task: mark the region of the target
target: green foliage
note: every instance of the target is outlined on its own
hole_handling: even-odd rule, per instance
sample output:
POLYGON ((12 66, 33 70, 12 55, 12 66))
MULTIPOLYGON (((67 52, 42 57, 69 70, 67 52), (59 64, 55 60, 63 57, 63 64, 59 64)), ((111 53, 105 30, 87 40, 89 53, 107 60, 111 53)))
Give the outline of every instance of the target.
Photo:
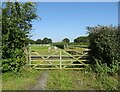
POLYGON ((42 39, 37 39, 35 43, 38 44, 48 44, 52 43, 52 39, 46 37, 44 38, 41 40, 42 39))
POLYGON ((38 44, 42 44, 42 40, 41 39, 37 39, 35 43, 38 44))
MULTIPOLYGON (((2 10, 0 6, 0 59, 1 61, 2 53, 2 12, 1 14, 2 10)), ((1 62, 0 64, 1 66, 1 62)))
POLYGON ((31 39, 28 39, 28 43, 31 44, 35 44, 35 41, 31 39))
POLYGON ((74 39, 74 43, 84 44, 88 45, 89 43, 88 37, 86 36, 81 36, 79 37, 78 37, 74 39))
POLYGON ((83 71, 75 70, 52 70, 48 72, 50 73, 49 74, 47 86, 50 90, 105 90, 105 91, 109 90, 113 92, 116 90, 118 90, 118 80, 115 78, 110 76, 104 75, 98 76, 97 73, 91 72, 93 71, 89 72, 84 70, 83 71))
POLYGON ((42 40, 42 44, 48 44, 52 43, 52 39, 46 37, 42 40))
POLYGON ((22 65, 23 67, 25 64, 24 60, 25 62, 25 53, 24 55, 23 50, 19 49, 15 49, 17 50, 14 50, 11 54, 10 58, 4 59, 2 61, 3 72, 11 71, 18 72, 20 71, 22 65))
POLYGON ((35 13, 35 7, 33 3, 29 2, 25 3, 21 3, 15 2, 14 3, 10 2, 5 2, 7 3, 3 3, 2 14, 2 56, 3 72, 11 71, 18 72, 20 69, 25 63, 25 57, 24 50, 28 43, 28 38, 30 31, 32 27, 32 25, 31 23, 33 19, 36 19, 37 15, 35 13))
POLYGON ((111 69, 105 64, 101 64, 101 61, 96 59, 96 64, 97 62, 96 66, 95 66, 91 68, 92 67, 87 67, 87 68, 85 71, 84 69, 85 73, 86 76, 85 77, 90 79, 88 80, 94 79, 92 80, 90 85, 93 86, 94 89, 104 90, 108 90, 108 92, 110 91, 111 92, 115 91, 113 90, 118 90, 119 88, 119 77, 116 77, 119 75, 115 76, 117 75, 111 76, 107 73, 111 71, 111 69), (97 72, 94 72, 95 70, 97 72), (93 70, 94 68, 94 71, 93 70))
POLYGON ((111 73, 112 75, 113 72, 116 73, 118 72, 119 68, 118 69, 120 59, 119 56, 120 54, 119 53, 120 49, 119 48, 117 35, 118 29, 114 27, 110 26, 99 26, 95 27, 90 27, 86 28, 89 30, 89 38, 90 44, 89 48, 91 49, 89 53, 90 59, 91 61, 90 62, 93 66, 95 68, 101 73, 101 72, 105 73, 109 71, 109 73, 111 73))
POLYGON ((62 41, 62 42, 69 43, 71 41, 67 38, 64 38, 62 41))
POLYGON ((119 56, 118 54, 119 57, 118 57, 120 60, 120 26, 118 26, 117 35, 116 35, 118 47, 119 51, 118 49, 119 56))
POLYGON ((95 72, 99 75, 102 76, 107 75, 108 72, 110 72, 110 68, 106 66, 108 65, 106 63, 102 64, 100 60, 96 59, 95 58, 96 62, 95 68, 96 67, 95 69, 94 67, 95 72))
POLYGON ((53 45, 59 48, 64 49, 64 48, 66 44, 67 43, 61 42, 55 42, 57 43, 53 43, 53 45))
POLYGON ((118 81, 116 78, 106 75, 99 75, 101 76, 97 76, 97 78, 96 78, 98 82, 98 83, 101 85, 97 86, 101 91, 102 89, 111 91, 112 90, 118 90, 118 84, 119 86, 118 81))

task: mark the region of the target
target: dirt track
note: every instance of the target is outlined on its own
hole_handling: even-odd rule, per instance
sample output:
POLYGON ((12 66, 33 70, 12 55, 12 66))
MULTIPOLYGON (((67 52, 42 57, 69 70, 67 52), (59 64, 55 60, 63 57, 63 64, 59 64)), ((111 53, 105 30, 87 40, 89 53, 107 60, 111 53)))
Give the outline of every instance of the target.
POLYGON ((31 90, 46 90, 47 88, 46 87, 48 76, 48 71, 46 71, 38 78, 38 82, 30 88, 28 89, 31 90))

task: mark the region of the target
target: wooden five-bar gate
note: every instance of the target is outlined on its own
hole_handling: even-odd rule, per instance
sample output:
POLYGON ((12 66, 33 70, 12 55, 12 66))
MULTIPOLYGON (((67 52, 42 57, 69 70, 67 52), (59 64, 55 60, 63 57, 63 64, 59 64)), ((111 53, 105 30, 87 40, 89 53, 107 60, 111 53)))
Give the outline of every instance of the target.
POLYGON ((30 47, 29 52, 29 64, 32 68, 37 69, 85 69, 83 68, 89 65, 87 63, 86 65, 87 58, 86 60, 87 53, 84 49, 84 51, 79 51, 72 49, 61 49, 49 50, 48 52, 52 51, 53 52, 49 55, 42 55, 35 51, 32 51, 30 47), (32 53, 34 54, 31 54, 32 53))

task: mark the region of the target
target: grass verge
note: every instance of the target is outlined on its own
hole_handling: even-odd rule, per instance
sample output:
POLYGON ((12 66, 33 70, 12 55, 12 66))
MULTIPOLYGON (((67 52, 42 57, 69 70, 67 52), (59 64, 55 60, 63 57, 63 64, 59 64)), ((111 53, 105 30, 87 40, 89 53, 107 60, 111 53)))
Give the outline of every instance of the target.
POLYGON ((32 69, 33 70, 29 69, 25 69, 20 73, 16 74, 12 73, 6 73, 2 75, 2 90, 23 90, 28 89, 29 86, 33 85, 37 82, 36 78, 39 77, 40 74, 42 74, 42 71, 40 71, 32 69))
POLYGON ((52 70, 50 71, 49 72, 49 76, 47 84, 47 88, 51 90, 118 90, 118 79, 114 78, 116 77, 108 76, 101 76, 101 77, 96 74, 92 72, 88 72, 83 70, 84 71, 78 70, 52 70))

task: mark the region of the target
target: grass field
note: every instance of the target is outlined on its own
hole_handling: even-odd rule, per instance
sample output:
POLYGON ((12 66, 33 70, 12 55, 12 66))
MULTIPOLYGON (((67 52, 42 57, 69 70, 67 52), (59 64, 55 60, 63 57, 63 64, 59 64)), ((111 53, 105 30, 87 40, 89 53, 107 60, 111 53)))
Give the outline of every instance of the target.
POLYGON ((48 48, 51 46, 31 46, 31 54, 34 55, 35 55, 34 52, 36 52, 41 55, 49 55, 53 53, 55 51, 48 51, 48 48))
MULTIPOLYGON (((31 51, 32 55, 36 55, 33 53, 36 52, 41 55, 49 55, 53 53, 58 50, 60 49, 58 47, 56 51, 54 48, 54 46, 36 46, 32 45, 34 46, 29 46, 31 47, 31 51), (51 47, 53 49, 50 50, 47 48, 51 47)), ((75 50, 80 52, 84 51, 85 48, 74 48, 75 50)), ((62 52, 63 55, 67 55, 66 54, 62 52)), ((59 53, 54 54, 57 55, 59 55, 59 53)))

